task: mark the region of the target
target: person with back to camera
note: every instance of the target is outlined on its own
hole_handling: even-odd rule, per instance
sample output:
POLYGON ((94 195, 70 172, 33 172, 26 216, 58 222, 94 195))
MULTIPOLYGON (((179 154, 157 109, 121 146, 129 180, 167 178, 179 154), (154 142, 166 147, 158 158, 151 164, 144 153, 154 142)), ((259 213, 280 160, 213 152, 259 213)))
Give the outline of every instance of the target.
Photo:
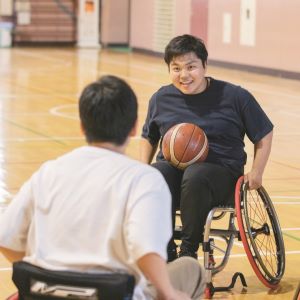
POLYGON ((197 251, 203 238, 204 227, 207 215, 212 208, 219 205, 233 204, 233 199, 235 184, 239 176, 243 175, 247 156, 244 150, 244 139, 245 133, 254 145, 254 157, 252 167, 249 173, 245 174, 245 181, 249 182, 250 189, 255 189, 261 186, 264 169, 270 153, 272 140, 273 125, 253 96, 242 87, 206 76, 208 52, 203 41, 195 36, 185 34, 172 39, 165 48, 164 59, 167 64, 172 84, 160 88, 152 97, 149 103, 148 113, 142 131, 141 154, 141 160, 147 163, 151 162, 161 139, 171 126, 180 123, 194 123, 203 129, 207 136, 209 144, 209 153, 205 162, 193 164, 182 171, 170 165, 163 157, 161 148, 153 165, 162 173, 169 186, 172 196, 172 201, 173 228, 175 221, 175 210, 179 207, 181 211, 182 231, 182 241, 178 255, 173 237, 168 244, 168 260, 172 261, 178 257, 187 256, 197 258, 197 251))
POLYGON ((66 270, 88 272, 95 272, 103 270, 122 270, 134 275, 137 283, 134 292, 134 300, 151 299, 172 300, 199 299, 205 288, 204 270, 197 262, 190 258, 167 265, 165 260, 167 256, 167 244, 172 234, 171 219, 171 197, 167 184, 159 172, 151 167, 125 156, 125 149, 129 139, 136 132, 137 110, 137 100, 133 91, 125 81, 113 76, 104 76, 100 80, 90 84, 83 90, 79 102, 79 111, 82 130, 86 138, 88 145, 80 147, 51 161, 45 162, 22 187, 6 210, 0 217, 0 250, 11 262, 22 259, 34 265, 51 270, 66 270))

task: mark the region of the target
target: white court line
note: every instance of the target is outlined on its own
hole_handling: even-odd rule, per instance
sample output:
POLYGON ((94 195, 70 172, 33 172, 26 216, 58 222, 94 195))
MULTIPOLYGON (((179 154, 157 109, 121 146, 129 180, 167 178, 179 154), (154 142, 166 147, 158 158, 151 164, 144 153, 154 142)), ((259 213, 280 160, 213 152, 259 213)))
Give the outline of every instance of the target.
MULTIPOLYGON (((290 231, 300 231, 300 228, 281 228, 282 233, 283 232, 290 231)), ((243 248, 244 248, 243 243, 239 241, 234 240, 233 244, 238 247, 243 248)), ((217 236, 212 237, 216 240, 223 242, 224 244, 226 243, 224 239, 218 236, 217 236)))
POLYGON ((0 271, 10 271, 13 269, 10 267, 6 268, 0 268, 0 271))
POLYGON ((300 199, 300 196, 282 196, 278 195, 280 196, 272 196, 273 199, 300 199))
MULTIPOLYGON (((54 136, 50 138, 44 137, 24 138, 20 137, 21 138, 8 138, 2 139, 0 136, 0 141, 11 142, 19 142, 36 141, 46 141, 54 139, 57 140, 84 140, 84 137, 66 137, 62 136, 58 137, 56 136, 54 136)), ((132 137, 129 139, 136 140, 140 139, 140 137, 138 136, 134 136, 136 137, 132 137)))
POLYGON ((49 138, 45 137, 40 137, 38 138, 12 138, 2 139, 0 138, 1 141, 10 142, 22 142, 39 141, 47 141, 55 139, 56 140, 84 140, 84 138, 82 137, 53 137, 49 138))
POLYGON ((75 120, 79 120, 79 117, 77 116, 72 116, 67 114, 63 112, 58 111, 60 110, 71 107, 73 108, 78 106, 75 104, 65 104, 67 105, 62 105, 54 107, 49 110, 49 113, 56 116, 67 118, 75 120))
MULTIPOLYGON (((299 205, 300 203, 300 202, 279 202, 273 201, 272 203, 276 205, 299 205)), ((273 197, 271 196, 270 196, 271 198, 273 197)))
MULTIPOLYGON (((230 254, 230 259, 233 258, 240 258, 245 257, 248 255, 244 254, 230 254)), ((288 255, 300 254, 300 250, 297 250, 293 251, 286 251, 285 254, 288 255)), ((0 268, 0 272, 9 271, 13 270, 11 269, 13 268, 0 268)), ((225 256, 219 255, 217 256, 213 256, 216 258, 222 258, 225 256)), ((199 257, 198 260, 202 260, 204 259, 203 257, 199 257)))
MULTIPOLYGON (((245 257, 248 255, 244 254, 230 254, 229 258, 231 259, 232 258, 238 258, 245 257)), ((292 255, 295 254, 300 254, 300 250, 296 250, 294 251, 285 251, 286 256, 288 254, 292 255)), ((214 256, 214 258, 222 258, 225 256, 219 255, 218 256, 214 256)), ((202 260, 204 259, 203 257, 199 257, 198 260, 202 260)))
MULTIPOLYGON (((32 53, 26 50, 19 50, 17 51, 25 56, 30 56, 36 58, 47 60, 53 62, 57 62, 59 66, 64 65, 64 66, 72 64, 64 59, 60 58, 54 58, 49 54, 41 54, 32 53)), ((300 96, 287 93, 273 91, 273 90, 261 88, 258 88, 249 83, 247 85, 247 89, 268 94, 282 97, 283 98, 290 98, 298 100, 300 96)), ((162 67, 155 68, 151 68, 151 64, 132 63, 131 61, 130 66, 131 68, 135 68, 141 70, 145 70, 153 72, 163 74, 161 73, 167 74, 167 69, 162 67)), ((122 76, 123 78, 150 86, 154 85, 158 87, 159 84, 154 83, 150 81, 142 80, 138 78, 134 78, 125 76, 122 76)), ((105 63, 128 67, 128 63, 121 60, 116 61, 108 58, 106 58, 105 63)), ((85 53, 80 53, 79 51, 78 55, 88 60, 91 57, 85 53)), ((69 57, 74 55, 68 52, 60 51, 56 51, 56 53, 60 53, 65 55, 69 57)))
MULTIPOLYGON (((290 231, 300 231, 300 228, 281 228, 282 233, 283 232, 290 231)), ((233 245, 236 246, 240 248, 244 248, 243 243, 239 241, 234 240, 233 245)), ((212 237, 216 240, 223 242, 225 245, 225 240, 223 238, 216 236, 212 237)))

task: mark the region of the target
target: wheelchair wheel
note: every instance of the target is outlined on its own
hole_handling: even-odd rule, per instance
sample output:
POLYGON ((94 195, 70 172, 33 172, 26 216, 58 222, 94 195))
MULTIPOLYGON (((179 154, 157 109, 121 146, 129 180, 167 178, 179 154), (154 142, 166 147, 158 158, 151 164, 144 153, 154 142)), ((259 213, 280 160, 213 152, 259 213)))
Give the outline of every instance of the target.
POLYGON ((235 194, 235 203, 237 220, 242 242, 244 246, 248 259, 254 271, 262 283, 269 288, 276 288, 280 281, 284 273, 285 267, 285 249, 280 226, 277 215, 271 200, 263 186, 256 190, 249 190, 248 183, 243 183, 243 175, 237 182, 235 194))

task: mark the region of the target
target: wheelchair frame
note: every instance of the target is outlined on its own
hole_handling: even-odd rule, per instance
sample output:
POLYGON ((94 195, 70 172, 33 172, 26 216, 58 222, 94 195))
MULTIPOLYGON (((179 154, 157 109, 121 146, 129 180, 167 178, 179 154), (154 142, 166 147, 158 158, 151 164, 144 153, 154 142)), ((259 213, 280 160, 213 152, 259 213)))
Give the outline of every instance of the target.
MULTIPOLYGON (((206 275, 207 286, 205 292, 205 297, 208 299, 212 298, 215 292, 228 291, 232 289, 239 277, 244 288, 248 286, 243 274, 237 271, 233 276, 230 285, 222 287, 215 287, 212 279, 214 275, 220 272, 224 269, 228 262, 235 238, 242 242, 244 247, 249 261, 255 273, 262 283, 269 288, 273 289, 277 287, 284 273, 285 265, 285 255, 283 239, 278 219, 272 202, 265 189, 262 187, 255 191, 255 196, 249 191, 248 184, 243 183, 243 175, 237 181, 235 193, 235 207, 215 207, 209 213, 206 220, 202 248, 204 256, 204 264, 206 275), (261 236, 269 238, 274 236, 274 244, 271 255, 275 256, 276 263, 275 270, 265 262, 263 250, 256 245, 256 240, 261 236), (257 221, 254 225, 251 224, 253 216, 247 207, 248 204, 251 210, 252 201, 264 217, 263 224, 257 221), (213 221, 220 219, 229 214, 228 229, 220 229, 212 228, 213 221), (215 245, 214 240, 215 237, 222 239, 226 244, 226 249, 224 250, 215 245), (214 259, 214 250, 222 251, 223 257, 217 265, 214 259), (235 220, 237 220, 238 228, 236 226, 235 220), (275 252, 273 248, 277 248, 275 252)), ((174 234, 175 239, 179 239, 181 231, 181 226, 176 226, 174 234)))

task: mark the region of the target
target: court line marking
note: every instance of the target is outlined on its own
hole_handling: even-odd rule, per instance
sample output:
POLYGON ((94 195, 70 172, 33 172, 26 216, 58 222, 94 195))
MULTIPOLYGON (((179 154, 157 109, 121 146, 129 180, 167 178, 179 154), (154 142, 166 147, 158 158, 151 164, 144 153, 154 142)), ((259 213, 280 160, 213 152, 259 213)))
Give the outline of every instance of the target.
MULTIPOLYGON (((32 53, 26 50, 16 50, 21 54, 35 58, 49 60, 47 61, 57 62, 59 66, 69 66, 72 64, 63 59, 57 58, 53 58, 50 51, 49 54, 40 54, 32 53)), ((268 94, 282 97, 286 98, 299 99, 299 96, 288 93, 281 92, 277 92, 273 90, 262 88, 257 87, 253 86, 253 84, 248 81, 247 86, 248 89, 254 91, 268 94)), ((157 68, 151 68, 151 63, 144 64, 136 63, 130 63, 131 68, 135 68, 141 70, 146 69, 148 72, 161 73, 167 74, 166 68, 160 66, 157 68)), ((157 84, 144 80, 132 78, 133 77, 121 76, 131 81, 135 81, 149 86, 153 86, 153 85, 157 86, 162 84, 157 84)), ((129 63, 118 60, 118 61, 108 58, 107 57, 105 63, 110 64, 118 65, 127 67, 129 63)), ((75 56, 71 53, 57 50, 59 51, 54 51, 59 54, 63 54, 67 56, 75 56)), ((90 59, 91 57, 85 53, 80 53, 79 51, 78 55, 83 58, 90 59)), ((212 65, 211 68, 218 68, 212 65)))
MULTIPOLYGON (((254 91, 268 94, 282 97, 286 98, 299 99, 299 96, 286 93, 279 92, 275 92, 271 90, 262 88, 252 87, 254 88, 249 88, 250 85, 247 84, 247 88, 248 88, 254 91)), ((157 70, 160 73, 165 73, 165 71, 158 69, 154 70, 150 68, 151 64, 144 65, 144 66, 140 64, 130 64, 131 67, 138 69, 145 69, 149 72, 155 71, 156 74, 157 70)), ((139 79, 135 79, 131 77, 123 76, 122 77, 127 79, 128 80, 135 81, 139 83, 142 83, 149 86, 153 86, 153 85, 157 86, 156 84, 151 82, 139 79)), ((113 61, 111 60, 106 58, 106 60, 105 61, 111 64, 118 65, 128 66, 127 62, 123 63, 125 62, 120 63, 120 61, 113 61)), ((86 56, 85 56, 85 57, 89 58, 86 56)))
MULTIPOLYGON (((52 138, 42 137, 24 138, 23 137, 17 138, 7 138, 1 139, 1 137, 0 136, 0 140, 8 142, 19 142, 36 141, 45 141, 53 139, 58 140, 84 140, 84 137, 71 137, 55 136, 50 137, 52 138)), ((137 140, 141 138, 137 136, 135 137, 130 137, 130 139, 135 140, 137 140)))
MULTIPOLYGON (((283 235, 295 240, 300 242, 300 238, 288 233, 284 232, 283 233, 283 235)), ((283 231, 285 230, 281 230, 283 231)))
MULTIPOLYGON (((230 254, 230 258, 242 258, 248 256, 245 254, 230 254)), ((285 254, 288 255, 300 254, 300 250, 296 250, 292 251, 286 251, 285 254)), ((11 267, 6 267, 4 268, 0 268, 0 272, 9 271, 13 270, 12 269, 11 267)), ((222 258, 225 256, 219 255, 217 255, 213 257, 217 258, 222 258)), ((199 259, 197 260, 202 260, 205 258, 201 256, 197 258, 199 259)))
MULTIPOLYGON (((15 137, 17 138, 7 138, 2 140, 9 141, 17 141, 21 139, 22 141, 25 140, 37 140, 35 141, 41 140, 45 140, 45 138, 38 138, 40 137, 32 138, 19 138, 15 137)), ((25 114, 20 113, 16 114, 5 114, 8 115, 28 115, 35 116, 33 115, 41 116, 50 115, 47 113, 40 113, 36 114, 32 113, 27 113, 25 114)), ((75 119, 78 120, 80 119, 78 117, 70 116, 66 117, 63 113, 55 112, 52 114, 60 117, 64 117, 75 120, 75 119)), ((66 136, 56 136, 55 138, 60 140, 61 139, 75 139, 78 137, 66 136)), ((140 140, 142 137, 138 135, 137 136, 131 137, 129 138, 136 140, 140 140)), ((279 162, 273 161, 275 163, 280 164, 279 162)), ((300 133, 298 134, 294 134, 296 135, 300 135, 300 133)))
POLYGON ((77 107, 77 104, 64 104, 66 105, 62 105, 56 106, 54 107, 49 110, 49 113, 56 116, 67 118, 75 120, 79 120, 79 117, 77 116, 72 116, 62 112, 59 112, 59 110, 71 107, 77 107))
MULTIPOLYGON (((284 235, 295 240, 300 241, 300 238, 297 237, 291 234, 285 232, 288 231, 300 231, 300 228, 281 228, 281 230, 283 234, 284 235)), ((244 248, 243 244, 241 243, 243 242, 235 241, 234 240, 233 244, 238 247, 240 248, 244 248)), ((220 237, 216 236, 212 237, 216 240, 220 241, 225 243, 225 240, 220 237)))
MULTIPOLYGON (((0 139, 1 140, 7 142, 22 142, 39 141, 47 141, 51 140, 51 139, 46 137, 42 138, 25 138, 19 137, 21 138, 14 138, 0 139)), ((84 140, 84 137, 62 137, 52 136, 52 139, 58 140, 84 140)))
MULTIPOLYGON (((286 202, 282 202, 272 201, 273 204, 278 205, 299 205, 300 203, 300 202, 290 202, 292 201, 286 202)), ((271 198, 273 197, 271 196, 270 196, 271 198)))
POLYGON ((273 200, 274 198, 279 199, 300 199, 300 196, 272 196, 273 200))
MULTIPOLYGON (((280 205, 300 205, 300 201, 298 202, 299 201, 291 202, 281 202, 273 201, 272 203, 275 205, 279 204, 280 205)), ((296 230, 294 231, 300 230, 300 228, 282 228, 283 231, 291 231, 296 230)), ((8 199, 12 199, 15 195, 10 195, 10 196, 6 198, 8 199)), ((273 198, 273 196, 269 196, 272 198, 273 198)), ((284 196, 280 196, 283 198, 284 198, 284 196)), ((299 197, 296 198, 299 199, 299 197)), ((0 203, 1 205, 1 200, 0 203)))
POLYGON ((52 137, 27 127, 24 126, 12 121, 5 118, 3 118, 3 120, 17 127, 25 130, 35 134, 46 138, 53 142, 55 142, 61 145, 65 146, 67 145, 63 142, 52 137))
MULTIPOLYGON (((244 254, 230 254, 229 258, 231 259, 232 258, 238 258, 245 257, 248 255, 244 254)), ((288 253, 289 255, 300 254, 300 250, 296 250, 292 251, 285 251, 286 256, 288 253)), ((222 258, 225 256, 220 255, 216 255, 216 257, 214 254, 214 258, 222 258)), ((198 257, 198 260, 202 260, 205 258, 201 256, 202 257, 198 257)))

